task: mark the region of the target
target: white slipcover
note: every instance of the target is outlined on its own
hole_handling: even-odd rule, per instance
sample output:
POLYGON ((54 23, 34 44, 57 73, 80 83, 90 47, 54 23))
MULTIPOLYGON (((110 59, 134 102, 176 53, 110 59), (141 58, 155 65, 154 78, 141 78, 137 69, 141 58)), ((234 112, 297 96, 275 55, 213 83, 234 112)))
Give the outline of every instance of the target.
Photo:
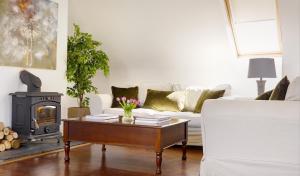
POLYGON ((202 111, 201 126, 203 145, 203 157, 201 162, 200 175, 203 176, 300 176, 300 101, 252 101, 230 100, 207 100, 202 111))

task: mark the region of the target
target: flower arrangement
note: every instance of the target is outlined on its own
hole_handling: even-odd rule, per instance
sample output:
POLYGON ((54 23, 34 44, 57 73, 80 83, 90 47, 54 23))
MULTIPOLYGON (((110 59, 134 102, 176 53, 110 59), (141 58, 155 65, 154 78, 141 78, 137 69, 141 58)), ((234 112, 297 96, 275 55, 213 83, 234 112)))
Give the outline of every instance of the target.
POLYGON ((117 97, 116 99, 119 103, 124 111, 124 116, 125 118, 129 118, 133 119, 132 110, 136 108, 140 103, 138 100, 134 99, 128 99, 125 97, 117 97))

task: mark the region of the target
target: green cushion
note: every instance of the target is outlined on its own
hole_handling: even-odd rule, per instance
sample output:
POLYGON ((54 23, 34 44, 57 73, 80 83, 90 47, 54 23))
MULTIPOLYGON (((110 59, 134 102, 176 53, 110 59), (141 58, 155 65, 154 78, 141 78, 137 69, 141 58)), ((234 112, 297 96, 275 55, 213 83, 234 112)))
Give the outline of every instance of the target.
POLYGON ((119 97, 126 97, 128 99, 134 99, 138 100, 138 87, 136 86, 137 87, 121 88, 113 86, 111 88, 113 97, 112 108, 121 107, 119 103, 116 99, 117 97, 121 98, 119 97))
POLYGON ((159 111, 168 111, 179 112, 179 110, 178 106, 176 102, 171 100, 167 98, 168 95, 172 93, 172 91, 163 91, 147 89, 147 95, 143 108, 153 109, 159 111))
POLYGON ((194 112, 195 113, 201 113, 202 108, 205 101, 205 100, 210 99, 215 99, 219 98, 223 96, 225 92, 225 90, 219 90, 215 91, 211 90, 204 90, 201 94, 195 107, 194 112))
POLYGON ((271 95, 269 100, 285 100, 286 93, 289 85, 290 83, 286 75, 276 86, 271 95))
POLYGON ((270 97, 273 91, 274 90, 269 90, 271 91, 268 91, 258 96, 255 100, 269 100, 270 97))

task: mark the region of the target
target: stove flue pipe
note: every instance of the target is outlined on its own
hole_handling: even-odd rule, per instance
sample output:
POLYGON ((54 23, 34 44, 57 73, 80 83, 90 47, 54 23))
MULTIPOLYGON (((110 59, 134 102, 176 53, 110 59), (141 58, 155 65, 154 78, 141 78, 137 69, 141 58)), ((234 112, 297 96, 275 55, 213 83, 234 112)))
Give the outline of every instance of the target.
POLYGON ((29 72, 25 70, 24 70, 20 72, 20 79, 22 82, 23 83, 27 85, 27 92, 41 92, 41 89, 42 83, 40 79, 40 78, 29 72))

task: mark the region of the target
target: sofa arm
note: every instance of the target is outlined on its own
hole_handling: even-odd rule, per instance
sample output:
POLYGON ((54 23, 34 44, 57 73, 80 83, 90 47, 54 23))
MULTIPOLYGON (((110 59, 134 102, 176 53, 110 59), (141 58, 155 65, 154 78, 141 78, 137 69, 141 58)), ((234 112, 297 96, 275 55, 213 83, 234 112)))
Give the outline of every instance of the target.
POLYGON ((203 106, 201 124, 204 152, 204 157, 208 158, 210 157, 222 159, 240 159, 245 160, 295 164, 299 166, 300 162, 300 101, 253 101, 225 100, 207 100, 203 106))
POLYGON ((103 113, 103 110, 111 107, 112 103, 112 96, 109 94, 89 94, 88 96, 90 99, 90 110, 92 115, 99 114, 103 113))

